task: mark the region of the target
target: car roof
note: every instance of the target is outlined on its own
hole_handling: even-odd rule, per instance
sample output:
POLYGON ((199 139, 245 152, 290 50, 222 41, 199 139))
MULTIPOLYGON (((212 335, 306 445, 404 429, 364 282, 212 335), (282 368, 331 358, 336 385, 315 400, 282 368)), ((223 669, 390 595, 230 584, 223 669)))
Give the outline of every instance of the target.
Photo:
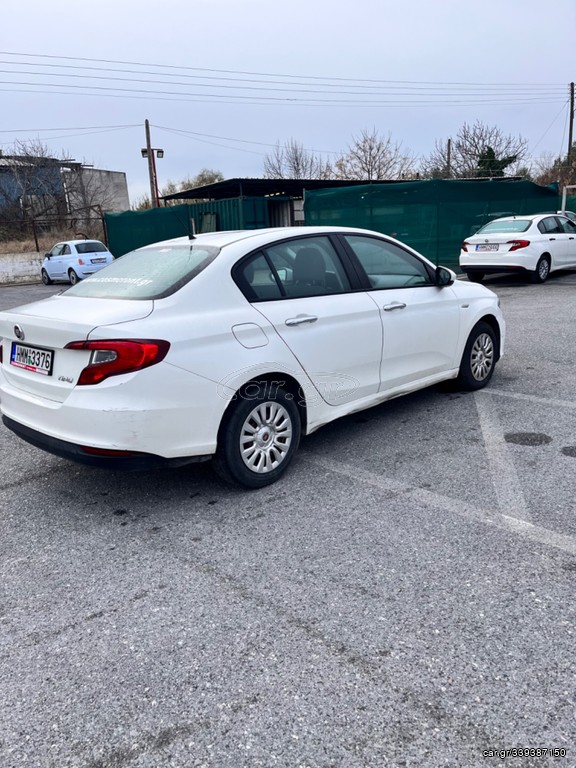
POLYGON ((261 238, 266 241, 271 235, 275 238, 307 236, 334 233, 349 233, 381 234, 370 230, 358 228, 331 226, 289 226, 262 229, 221 231, 208 233, 196 234, 192 240, 186 236, 152 243, 137 249, 155 248, 161 246, 184 244, 192 242, 201 245, 209 245, 221 248, 244 240, 261 238))
POLYGON ((59 241, 54 245, 59 245, 63 244, 74 245, 81 243, 90 242, 95 242, 99 243, 103 245, 102 241, 98 240, 95 238, 84 238, 80 239, 76 239, 63 241, 59 241))

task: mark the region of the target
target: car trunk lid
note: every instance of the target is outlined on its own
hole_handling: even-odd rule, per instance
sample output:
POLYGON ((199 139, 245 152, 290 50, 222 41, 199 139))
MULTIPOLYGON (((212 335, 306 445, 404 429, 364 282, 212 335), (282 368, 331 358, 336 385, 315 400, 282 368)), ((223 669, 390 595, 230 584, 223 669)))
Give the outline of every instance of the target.
POLYGON ((91 352, 66 349, 66 345, 75 341, 84 341, 97 327, 125 323, 147 317, 153 310, 154 304, 152 300, 140 301, 89 299, 62 295, 0 313, 0 336, 3 340, 3 358, 2 371, 9 384, 32 395, 62 403, 74 387, 82 370, 89 362, 91 352))

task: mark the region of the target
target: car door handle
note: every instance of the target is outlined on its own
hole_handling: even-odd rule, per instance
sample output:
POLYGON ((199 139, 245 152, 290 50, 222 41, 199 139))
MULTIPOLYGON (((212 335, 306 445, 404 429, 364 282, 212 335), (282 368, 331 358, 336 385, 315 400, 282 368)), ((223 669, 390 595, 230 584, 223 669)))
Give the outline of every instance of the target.
POLYGON ((550 237, 549 240, 552 240, 550 241, 555 240, 557 239, 553 237, 550 237))
POLYGON ((306 315, 298 315, 298 316, 286 320, 284 325, 291 326, 295 326, 304 324, 309 323, 313 323, 318 320, 318 316, 306 315))
POLYGON ((383 309, 388 312, 391 311, 399 309, 403 309, 407 306, 406 305, 405 303, 397 302, 393 302, 393 303, 386 305, 384 305, 383 309))

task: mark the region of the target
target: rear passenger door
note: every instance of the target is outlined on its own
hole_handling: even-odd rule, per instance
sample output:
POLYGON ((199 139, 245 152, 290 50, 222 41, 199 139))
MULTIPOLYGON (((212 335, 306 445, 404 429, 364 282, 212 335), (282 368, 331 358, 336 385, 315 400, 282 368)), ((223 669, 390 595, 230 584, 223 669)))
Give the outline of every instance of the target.
POLYGON ((335 406, 376 394, 379 389, 382 346, 382 327, 378 309, 368 295, 353 284, 357 277, 342 260, 328 236, 313 236, 284 240, 260 250, 238 264, 233 272, 234 278, 253 306, 274 328, 289 348, 311 380, 322 398, 328 403, 335 406))

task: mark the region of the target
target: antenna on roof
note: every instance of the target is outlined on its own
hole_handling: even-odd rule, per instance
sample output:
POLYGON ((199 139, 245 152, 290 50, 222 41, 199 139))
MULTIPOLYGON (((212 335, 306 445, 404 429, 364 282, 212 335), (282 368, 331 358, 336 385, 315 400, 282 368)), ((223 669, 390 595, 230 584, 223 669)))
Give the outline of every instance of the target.
POLYGON ((190 240, 191 240, 195 239, 196 235, 195 220, 194 218, 190 216, 189 219, 189 233, 188 235, 190 240))

